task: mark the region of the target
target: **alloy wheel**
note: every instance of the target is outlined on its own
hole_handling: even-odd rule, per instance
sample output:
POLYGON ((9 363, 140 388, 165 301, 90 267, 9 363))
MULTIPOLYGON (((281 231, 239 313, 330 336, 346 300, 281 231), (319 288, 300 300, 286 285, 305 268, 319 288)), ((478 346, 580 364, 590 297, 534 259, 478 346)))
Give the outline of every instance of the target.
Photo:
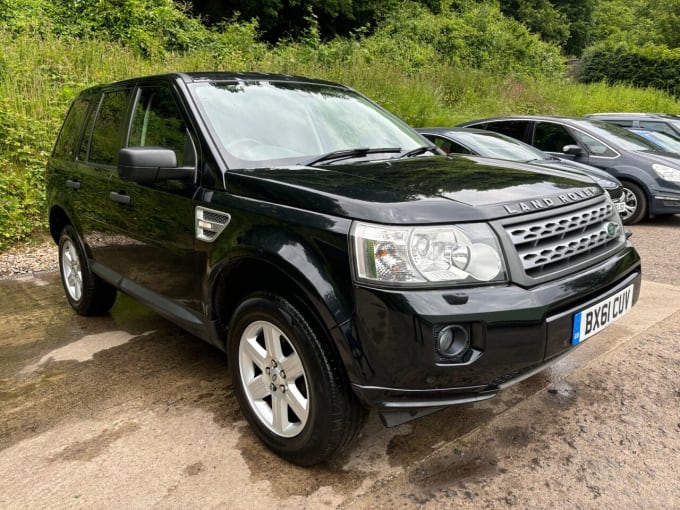
POLYGON ((241 381, 249 404, 260 422, 273 433, 281 437, 288 438, 297 436, 304 428, 308 420, 310 407, 307 375, 297 352, 282 330, 269 321, 255 321, 244 330, 239 343, 239 364, 241 381))

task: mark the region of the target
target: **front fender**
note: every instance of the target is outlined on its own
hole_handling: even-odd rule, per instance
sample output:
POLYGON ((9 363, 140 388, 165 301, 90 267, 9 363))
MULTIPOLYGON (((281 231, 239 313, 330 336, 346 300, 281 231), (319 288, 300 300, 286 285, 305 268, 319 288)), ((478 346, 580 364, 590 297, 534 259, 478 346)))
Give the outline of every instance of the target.
POLYGON ((216 246, 209 258, 210 271, 207 284, 212 304, 211 316, 221 318, 225 326, 229 321, 223 314, 230 314, 244 297, 251 292, 259 290, 274 290, 292 296, 309 308, 316 318, 320 327, 328 331, 352 378, 353 350, 342 326, 350 319, 352 312, 352 281, 347 242, 349 222, 335 231, 299 232, 279 226, 255 226, 232 237, 234 242, 229 250, 216 246))

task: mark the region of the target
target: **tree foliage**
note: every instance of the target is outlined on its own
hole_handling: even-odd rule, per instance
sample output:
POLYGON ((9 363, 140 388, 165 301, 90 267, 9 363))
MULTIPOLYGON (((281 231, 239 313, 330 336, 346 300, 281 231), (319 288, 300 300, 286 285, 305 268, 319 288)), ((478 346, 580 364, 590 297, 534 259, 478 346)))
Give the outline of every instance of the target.
POLYGON ((375 24, 387 14, 398 7, 400 0, 378 0, 370 2, 364 2, 352 0, 311 0, 304 2, 297 0, 193 0, 193 8, 195 13, 204 17, 209 24, 214 24, 226 19, 238 18, 244 20, 256 19, 263 38, 272 44, 285 39, 297 39, 308 27, 307 19, 312 15, 316 18, 320 36, 324 39, 330 39, 336 36, 345 36, 362 27, 375 24))
POLYGON ((376 55, 409 65, 437 62, 455 66, 482 69, 498 73, 543 74, 554 76, 562 71, 562 60, 557 48, 542 41, 517 21, 504 17, 496 5, 485 3, 472 3, 458 10, 447 10, 436 14, 420 4, 412 2, 404 2, 399 10, 393 12, 378 27, 374 34, 366 40, 366 47, 372 55, 376 55))
POLYGON ((552 2, 556 10, 564 15, 568 23, 569 29, 569 35, 563 46, 563 50, 565 54, 570 55, 580 56, 585 48, 589 46, 593 41, 595 36, 595 13, 598 7, 598 0, 553 0, 552 2))
POLYGON ((554 7, 554 6, 549 0, 502 0, 499 4, 504 15, 515 19, 523 24, 531 31, 540 35, 543 40, 549 42, 562 46, 565 44, 570 34, 569 24, 565 15, 554 7))

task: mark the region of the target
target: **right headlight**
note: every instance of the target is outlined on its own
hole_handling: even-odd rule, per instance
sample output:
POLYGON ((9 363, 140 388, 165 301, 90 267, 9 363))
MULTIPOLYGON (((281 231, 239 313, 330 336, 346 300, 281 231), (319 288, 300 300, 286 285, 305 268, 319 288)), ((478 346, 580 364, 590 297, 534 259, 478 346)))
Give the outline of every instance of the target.
POLYGON ((505 264, 498 242, 488 225, 482 223, 431 227, 408 227, 388 226, 358 222, 353 225, 351 234, 354 256, 356 279, 395 286, 413 286, 469 284, 484 282, 497 282, 506 280, 505 264))
POLYGON ((665 180, 673 182, 680 182, 680 170, 661 164, 655 163, 652 165, 652 169, 656 172, 658 176, 665 180))

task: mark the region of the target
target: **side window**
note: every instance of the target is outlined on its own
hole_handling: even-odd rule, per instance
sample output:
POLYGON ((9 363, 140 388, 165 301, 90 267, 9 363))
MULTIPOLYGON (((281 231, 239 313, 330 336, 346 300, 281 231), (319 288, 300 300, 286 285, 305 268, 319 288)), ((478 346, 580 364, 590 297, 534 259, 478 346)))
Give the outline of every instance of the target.
POLYGON ((678 136, 671 127, 662 122, 646 121, 640 121, 640 127, 651 130, 656 131, 662 132, 674 136, 678 136))
POLYGON ((551 152, 564 153, 563 146, 578 144, 565 127, 558 124, 540 122, 535 125, 534 142, 534 146, 546 152, 551 152))
POLYGON ((452 153, 455 154, 471 154, 471 151, 470 151, 459 144, 449 139, 434 135, 424 135, 446 154, 452 153))
POLYGON ((127 89, 110 92, 105 94, 100 105, 94 125, 90 146, 88 160, 93 163, 108 165, 113 165, 117 164, 118 152, 120 148, 120 136, 122 124, 124 120, 129 97, 130 91, 127 89))
POLYGON ((179 108, 170 89, 160 87, 142 88, 135 107, 128 145, 132 147, 142 147, 146 146, 161 147, 173 150, 177 157, 178 166, 195 166, 196 159, 195 150, 179 108))
POLYGON ((439 147, 447 153, 460 154, 474 154, 470 150, 459 144, 453 141, 448 140, 444 140, 442 146, 439 147))
POLYGON ((586 134, 579 131, 575 131, 575 136, 579 141, 581 146, 585 146, 590 153, 594 156, 605 157, 616 157, 617 155, 615 152, 598 140, 586 134))
POLYGON ((505 121, 501 122, 489 122, 485 129, 506 135, 518 140, 524 141, 527 123, 526 121, 505 121))
POLYGON ((633 127, 633 120, 626 120, 617 119, 613 120, 608 120, 606 121, 623 127, 633 127))
POLYGON ((82 133, 83 125, 90 103, 89 98, 78 97, 73 102, 68 112, 55 145, 53 153, 55 157, 70 159, 75 159, 76 151, 82 133))

